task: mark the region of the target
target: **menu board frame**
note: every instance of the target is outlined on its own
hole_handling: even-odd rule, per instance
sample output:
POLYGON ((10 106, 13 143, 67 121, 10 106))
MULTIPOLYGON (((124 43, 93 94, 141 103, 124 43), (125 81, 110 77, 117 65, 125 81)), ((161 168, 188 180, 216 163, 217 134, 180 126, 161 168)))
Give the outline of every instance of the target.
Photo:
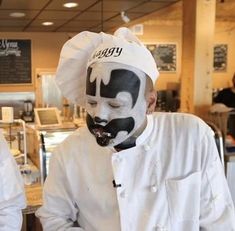
POLYGON ((227 60, 228 48, 228 44, 224 44, 220 43, 222 44, 215 44, 213 50, 213 68, 214 72, 226 72, 227 70, 227 60))
POLYGON ((29 39, 0 39, 0 85, 12 85, 33 84, 32 77, 32 66, 31 56, 32 58, 31 51, 31 40, 29 39))
POLYGON ((145 44, 145 45, 149 51, 150 51, 154 58, 156 62, 158 69, 159 72, 171 72, 175 73, 177 70, 177 44, 175 43, 148 43, 150 44, 145 44))

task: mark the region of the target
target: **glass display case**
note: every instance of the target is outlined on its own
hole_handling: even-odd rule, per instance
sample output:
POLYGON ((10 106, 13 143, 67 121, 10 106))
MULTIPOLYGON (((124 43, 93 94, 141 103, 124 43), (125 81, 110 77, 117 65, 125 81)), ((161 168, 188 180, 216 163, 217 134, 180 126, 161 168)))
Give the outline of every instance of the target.
POLYGON ((28 157, 27 143, 26 132, 26 124, 24 120, 18 119, 14 119, 10 122, 6 122, 2 120, 0 122, 0 128, 8 144, 11 153, 15 159, 23 178, 25 185, 29 185, 33 183, 38 182, 40 178, 39 170, 28 157))
POLYGON ((21 163, 19 164, 26 164, 27 162, 27 157, 26 153, 27 153, 26 147, 25 132, 25 125, 24 121, 21 120, 15 120, 11 122, 8 122, 0 121, 0 128, 7 142, 11 152, 15 159, 21 159, 21 163))
POLYGON ((44 181, 49 172, 49 161, 55 147, 60 143, 73 132, 74 132, 75 128, 74 129, 70 128, 71 129, 67 129, 55 130, 54 131, 48 130, 40 131, 41 148, 40 152, 41 160, 41 176, 43 180, 44 181))
POLYGON ((27 131, 28 149, 28 154, 30 158, 33 162, 40 170, 41 185, 42 184, 43 184, 49 171, 49 161, 55 147, 60 143, 77 129, 77 126, 73 125, 75 126, 55 128, 45 129, 37 129, 33 127, 28 127, 27 131))

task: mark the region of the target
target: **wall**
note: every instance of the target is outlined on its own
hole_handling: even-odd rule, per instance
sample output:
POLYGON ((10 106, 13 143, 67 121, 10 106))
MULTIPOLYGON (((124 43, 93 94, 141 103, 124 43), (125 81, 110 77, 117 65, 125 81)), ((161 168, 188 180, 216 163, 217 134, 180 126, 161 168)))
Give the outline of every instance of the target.
POLYGON ((228 49, 227 66, 227 70, 226 72, 214 73, 213 76, 213 87, 216 88, 222 88, 227 87, 232 85, 231 79, 232 79, 233 74, 235 71, 235 61, 234 63, 235 57, 235 23, 227 22, 217 22, 216 24, 215 39, 215 43, 223 43, 228 44, 228 49))
POLYGON ((33 83, 26 85, 4 85, 0 86, 0 92, 15 91, 35 91, 35 86, 36 70, 37 68, 44 69, 51 69, 56 68, 59 58, 60 51, 63 45, 68 39, 69 35, 65 33, 34 33, 36 32, 30 33, 26 32, 22 33, 9 32, 3 33, 5 32, 0 32, 0 39, 31 39, 31 51, 32 55, 31 59, 32 65, 32 77, 33 83))
MULTIPOLYGON (((182 27, 180 22, 173 22, 163 23, 156 22, 152 21, 153 22, 147 21, 143 23, 144 27, 144 35, 137 36, 144 42, 147 43, 177 43, 177 69, 176 73, 167 73, 161 72, 156 88, 161 90, 162 89, 166 89, 168 82, 174 82, 179 83, 180 79, 181 65, 181 52, 182 46, 181 39, 182 27)), ((235 55, 235 23, 228 23, 216 22, 214 44, 228 44, 227 70, 226 72, 214 72, 212 75, 212 84, 213 88, 222 88, 226 87, 231 86, 232 82, 231 81, 233 74, 235 71, 235 61, 234 63, 235 55)))
MULTIPOLYGON (((181 53, 182 45, 181 41, 182 37, 182 3, 181 1, 174 4, 169 7, 164 8, 159 11, 146 16, 141 19, 132 22, 127 24, 129 28, 137 24, 143 24, 144 28, 144 35, 138 35, 141 41, 148 43, 148 42, 173 43, 177 43, 177 69, 176 73, 167 73, 161 72, 155 88, 162 90, 167 88, 168 83, 180 83, 181 63, 181 53)), ((228 46, 227 69, 226 72, 213 72, 212 77, 212 88, 223 88, 231 86, 232 84, 231 80, 234 72, 235 72, 235 61, 234 63, 235 55, 235 22, 230 22, 227 18, 226 21, 216 21, 215 27, 215 31, 214 44, 224 43, 229 45, 228 46)))
MULTIPOLYGON (((9 86, 5 85, 0 87, 0 92, 13 91, 34 91, 35 89, 36 69, 55 69, 58 63, 60 51, 63 45, 72 35, 65 33, 26 33, 0 32, 0 38, 13 39, 31 39, 32 43, 32 69, 33 85, 26 85, 9 86)), ((180 82, 181 64, 181 50, 182 46, 181 42, 182 24, 180 20, 155 20, 154 16, 150 19, 143 19, 140 21, 135 21, 136 24, 142 22, 144 26, 144 34, 138 37, 145 43, 177 43, 177 71, 174 73, 161 72, 156 87, 159 90, 166 89, 169 84, 176 84, 180 82)), ((215 43, 228 43, 228 60, 227 71, 222 73, 213 73, 212 79, 213 88, 223 88, 231 85, 231 80, 235 67, 234 56, 235 58, 235 24, 227 22, 216 22, 215 43)))
POLYGON ((150 43, 176 43, 177 47, 177 71, 175 72, 161 72, 159 78, 157 82, 156 87, 158 90, 166 89, 168 84, 171 83, 179 83, 180 79, 181 65, 181 46, 182 48, 181 39, 182 28, 180 22, 168 22, 166 26, 160 22, 155 22, 151 20, 144 23, 144 34, 139 36, 140 40, 147 44, 150 43))

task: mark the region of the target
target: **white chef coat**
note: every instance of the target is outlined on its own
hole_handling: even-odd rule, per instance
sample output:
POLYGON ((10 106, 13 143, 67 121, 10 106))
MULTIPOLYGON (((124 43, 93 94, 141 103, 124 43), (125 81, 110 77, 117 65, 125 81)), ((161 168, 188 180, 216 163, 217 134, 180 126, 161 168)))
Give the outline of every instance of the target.
POLYGON ((50 162, 50 172, 44 186, 44 204, 37 212, 45 231, 79 230, 94 231, 150 231, 154 230, 163 231, 230 231, 235 230, 235 219, 234 208, 223 171, 211 129, 201 120, 195 116, 177 113, 157 113, 148 117, 148 124, 141 136, 137 140, 137 145, 132 148, 118 152, 110 148, 100 147, 86 128, 82 128, 77 131, 57 147, 50 162), (78 222, 81 228, 75 227, 71 228, 74 221, 78 222), (112 184, 113 180, 122 186, 114 188, 112 184))
POLYGON ((23 180, 21 176, 17 165, 2 134, 0 130, 0 231, 20 231, 22 224, 22 209, 25 208, 26 204, 24 190, 23 180))

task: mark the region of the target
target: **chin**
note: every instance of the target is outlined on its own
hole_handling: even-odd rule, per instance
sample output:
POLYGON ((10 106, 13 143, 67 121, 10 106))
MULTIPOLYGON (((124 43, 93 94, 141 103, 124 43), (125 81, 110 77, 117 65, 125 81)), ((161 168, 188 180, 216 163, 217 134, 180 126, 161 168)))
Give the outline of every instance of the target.
POLYGON ((99 146, 104 147, 115 147, 119 145, 123 142, 125 141, 118 141, 114 139, 97 138, 96 137, 96 141, 99 146))

